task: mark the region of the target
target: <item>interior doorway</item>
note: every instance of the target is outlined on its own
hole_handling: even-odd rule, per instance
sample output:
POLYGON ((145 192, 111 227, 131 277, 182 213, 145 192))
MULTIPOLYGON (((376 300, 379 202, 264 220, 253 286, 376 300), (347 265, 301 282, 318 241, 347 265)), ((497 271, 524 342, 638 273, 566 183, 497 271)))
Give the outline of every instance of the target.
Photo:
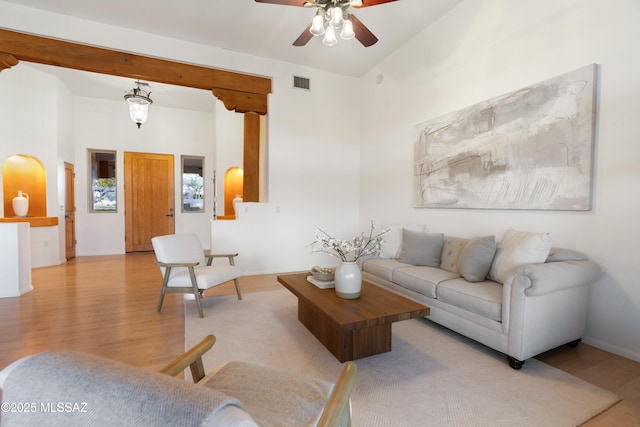
POLYGON ((124 152, 125 233, 125 252, 152 251, 151 237, 174 233, 175 223, 174 155, 124 152))
POLYGON ((76 257, 75 214, 75 187, 74 180, 75 178, 74 165, 64 162, 65 174, 65 255, 66 261, 76 257))

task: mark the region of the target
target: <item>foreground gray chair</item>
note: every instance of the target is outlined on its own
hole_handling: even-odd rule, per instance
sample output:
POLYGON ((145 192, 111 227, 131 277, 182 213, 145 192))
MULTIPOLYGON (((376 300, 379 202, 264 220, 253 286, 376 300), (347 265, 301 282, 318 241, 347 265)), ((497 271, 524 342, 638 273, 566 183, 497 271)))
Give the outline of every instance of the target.
POLYGON ((238 279, 242 273, 241 269, 235 265, 234 258, 239 254, 209 254, 204 251, 198 237, 194 234, 175 234, 153 237, 151 240, 157 260, 156 265, 160 266, 163 276, 163 283, 157 310, 161 310, 165 293, 185 293, 194 294, 200 318, 204 317, 201 300, 202 295, 205 290, 232 280, 234 281, 236 292, 239 300, 242 300, 238 279), (227 258, 230 265, 212 265, 213 258, 227 258))
POLYGON ((334 385, 305 375, 270 368, 246 362, 233 361, 222 365, 207 375, 201 357, 215 344, 215 335, 208 335, 199 343, 159 371, 168 375, 175 376, 190 367, 194 383, 222 392, 238 400, 260 427, 277 426, 351 427, 350 395, 355 382, 357 367, 354 362, 349 361, 344 364, 334 385))
POLYGON ((198 344, 166 366, 159 373, 149 371, 86 353, 70 351, 47 351, 20 359, 0 372, 0 387, 2 391, 3 410, 0 414, 0 424, 8 426, 38 427, 99 426, 215 426, 230 427, 307 426, 334 427, 350 425, 350 410, 349 397, 354 384, 357 367, 353 362, 346 362, 335 384, 324 382, 310 377, 242 362, 230 362, 205 377, 202 356, 215 342, 215 336, 209 335, 198 344), (171 377, 180 374, 186 367, 190 367, 196 385, 171 377), (4 410, 7 404, 15 404, 16 411, 4 410))

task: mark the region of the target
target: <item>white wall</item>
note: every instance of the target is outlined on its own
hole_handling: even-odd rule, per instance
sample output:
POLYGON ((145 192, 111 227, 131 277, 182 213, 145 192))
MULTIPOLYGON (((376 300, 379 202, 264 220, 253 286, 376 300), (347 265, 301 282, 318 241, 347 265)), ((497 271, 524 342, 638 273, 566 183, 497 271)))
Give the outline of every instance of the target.
POLYGON ((637 185, 640 180, 640 122, 637 118, 637 101, 640 97, 640 58, 635 54, 640 36, 640 2, 632 0, 544 0, 533 2, 522 0, 467 0, 365 75, 362 80, 363 124, 362 128, 361 223, 372 216, 387 222, 425 222, 429 231, 462 236, 493 234, 499 239, 507 228, 551 232, 556 246, 581 250, 602 266, 605 275, 593 286, 585 342, 640 361, 640 251, 636 248, 639 235, 640 200, 637 185), (413 128, 416 124, 587 65, 593 63, 599 64, 598 113, 596 134, 593 209, 587 212, 418 209, 412 207, 413 128), (376 84, 376 76, 383 76, 382 84, 376 84))

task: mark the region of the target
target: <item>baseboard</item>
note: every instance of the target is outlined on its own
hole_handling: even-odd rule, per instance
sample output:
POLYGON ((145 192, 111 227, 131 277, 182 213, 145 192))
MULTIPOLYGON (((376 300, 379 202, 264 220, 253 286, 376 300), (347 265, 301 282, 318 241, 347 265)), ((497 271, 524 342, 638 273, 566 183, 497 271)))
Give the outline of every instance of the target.
POLYGON ((582 342, 592 346, 629 359, 640 363, 640 353, 632 351, 628 349, 616 346, 606 342, 589 337, 586 336, 582 338, 582 342))

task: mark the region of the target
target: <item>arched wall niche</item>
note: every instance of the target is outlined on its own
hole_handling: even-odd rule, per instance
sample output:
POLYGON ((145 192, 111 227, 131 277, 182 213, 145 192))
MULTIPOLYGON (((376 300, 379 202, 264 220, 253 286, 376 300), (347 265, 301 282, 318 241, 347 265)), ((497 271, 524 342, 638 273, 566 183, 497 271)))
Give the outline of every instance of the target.
POLYGON ((224 179, 224 216, 218 219, 235 219, 237 215, 233 202, 236 197, 242 197, 243 193, 243 187, 244 175, 243 170, 239 167, 235 166, 230 168, 225 172, 224 179))
POLYGON ((3 162, 2 169, 4 212, 4 218, 15 218, 16 216, 13 210, 13 198, 17 196, 19 191, 28 194, 29 200, 29 206, 27 217, 46 217, 46 171, 41 161, 33 156, 22 154, 18 154, 9 157, 3 162))

